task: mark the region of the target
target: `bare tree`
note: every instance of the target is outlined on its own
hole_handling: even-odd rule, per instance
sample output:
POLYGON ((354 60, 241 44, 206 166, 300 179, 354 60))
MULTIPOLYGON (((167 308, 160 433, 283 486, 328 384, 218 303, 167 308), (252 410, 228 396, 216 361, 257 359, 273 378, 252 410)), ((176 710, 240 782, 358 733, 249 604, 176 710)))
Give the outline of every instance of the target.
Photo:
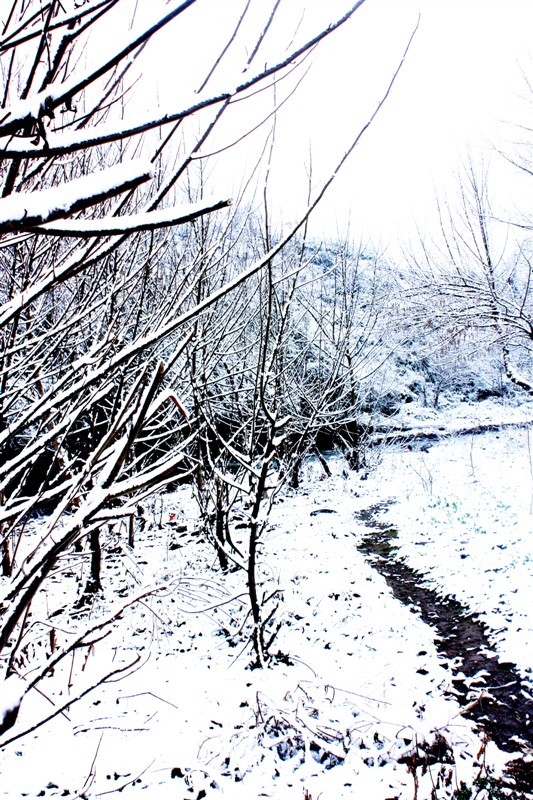
MULTIPOLYGON (((132 519, 144 498, 172 482, 210 470, 215 479, 215 507, 227 516, 228 470, 222 474, 219 461, 237 456, 247 481, 249 542, 243 562, 248 578, 255 649, 261 664, 267 651, 265 601, 256 582, 257 552, 266 520, 261 511, 287 423, 276 388, 287 371, 283 356, 290 309, 276 281, 276 261, 303 225, 386 100, 398 71, 372 114, 293 228, 278 239, 269 234, 230 270, 234 242, 225 238, 229 226, 240 226, 244 211, 223 192, 213 198, 191 197, 193 164, 233 102, 247 97, 295 67, 318 43, 351 18, 364 1, 357 0, 343 16, 305 41, 291 44, 280 58, 255 71, 256 57, 280 5, 276 2, 246 60, 243 81, 211 95, 212 76, 236 38, 231 34, 190 105, 128 121, 123 102, 147 44, 165 27, 179 23, 196 0, 163 4, 152 22, 137 29, 109 57, 87 60, 103 27, 127 5, 127 0, 90 0, 84 3, 13 0, 0 33, 3 85, 0 130, 2 196, 0 203, 0 540, 3 556, 0 601, 0 659, 7 675, 33 673, 24 690, 33 688, 76 650, 87 650, 109 625, 121 619, 122 609, 160 588, 142 590, 94 625, 69 611, 100 589, 103 529, 120 519, 132 519), (70 588, 66 611, 44 603, 48 581, 70 572, 73 561, 81 551, 90 553, 90 577, 84 587, 70 588), (214 412, 219 376, 226 373, 229 413, 243 416, 243 426, 225 437, 214 412), (229 294, 240 304, 253 292, 264 293, 244 332, 230 317, 229 294), (254 327, 245 382, 235 365, 242 354, 238 349, 254 327), (66 641, 52 620, 58 612, 67 613, 75 643, 66 641), (196 119, 194 143, 181 147, 177 145, 186 119, 196 119), (233 339, 235 358, 222 355, 216 344, 233 339), (213 227, 211 217, 219 211, 224 221, 213 227), (194 408, 186 410, 184 396, 191 393, 194 408), (243 412, 239 407, 242 396, 250 398, 243 412)), ((235 549, 218 530, 220 550, 235 560, 235 549)))
MULTIPOLYGON (((28 634, 47 642, 54 629, 52 652, 32 648, 32 687, 72 651, 49 621, 35 625, 31 619, 50 577, 68 570, 73 556, 88 540, 91 556, 91 576, 83 592, 95 592, 100 584, 101 549, 100 530, 114 520, 133 515, 141 499, 195 468, 190 461, 197 439, 174 387, 183 385, 187 345, 198 332, 197 321, 216 303, 264 268, 294 234, 294 230, 262 256, 209 291, 202 290, 207 267, 198 248, 190 249, 191 222, 230 206, 228 196, 176 204, 176 188, 187 179, 191 164, 232 102, 290 68, 324 38, 350 18, 363 2, 354 3, 342 18, 286 52, 281 59, 254 72, 254 56, 270 27, 270 16, 248 60, 243 81, 225 91, 209 94, 212 70, 192 105, 130 123, 124 115, 122 98, 147 43, 169 24, 177 24, 197 0, 173 3, 101 61, 82 58, 87 48, 94 48, 100 30, 124 4, 124 0, 94 0, 81 4, 53 0, 46 4, 14 0, 4 17, 0 43, 3 83, 0 128, 2 195, 0 202, 0 336, 0 532, 3 578, 0 612, 0 656, 8 673, 23 673, 30 652, 28 634), (181 158, 171 151, 183 121, 200 115, 195 142, 181 158), (176 225, 189 225, 180 243, 187 256, 162 259, 162 254, 176 244, 164 232, 176 225), (168 448, 169 432, 175 447, 168 448)), ((88 648, 95 632, 81 622, 75 648, 88 648)), ((54 608, 47 608, 48 621, 54 618, 54 608)))
MULTIPOLYGON (((275 616, 279 593, 262 569, 271 506, 287 481, 296 488, 302 463, 312 453, 330 470, 320 448, 340 445, 352 469, 363 467, 365 430, 361 422, 362 386, 388 354, 388 344, 382 335, 381 303, 378 291, 378 265, 374 259, 352 251, 348 244, 324 246, 306 241, 305 233, 267 263, 264 269, 229 297, 224 297, 195 323, 195 338, 189 349, 190 384, 192 395, 190 424, 195 431, 196 493, 205 533, 215 547, 222 570, 240 569, 246 577, 250 603, 250 624, 242 629, 253 644, 256 664, 268 662, 279 624, 275 616)), ((205 271, 202 291, 210 292, 249 256, 259 257, 270 249, 272 236, 266 219, 250 214, 223 232, 227 250, 222 255, 212 244, 219 240, 216 220, 199 220, 197 241, 202 243, 204 261, 212 266, 205 271)))
POLYGON ((451 345, 459 353, 480 350, 499 353, 505 374, 512 383, 532 394, 533 390, 531 353, 533 341, 533 308, 531 295, 532 263, 531 243, 526 236, 522 241, 509 237, 509 225, 499 221, 491 211, 487 171, 477 170, 471 162, 466 169, 460 187, 458 205, 441 208, 441 242, 433 246, 423 244, 418 255, 411 258, 416 270, 415 288, 408 292, 412 303, 413 321, 418 332, 433 338, 437 337, 449 349, 451 345))

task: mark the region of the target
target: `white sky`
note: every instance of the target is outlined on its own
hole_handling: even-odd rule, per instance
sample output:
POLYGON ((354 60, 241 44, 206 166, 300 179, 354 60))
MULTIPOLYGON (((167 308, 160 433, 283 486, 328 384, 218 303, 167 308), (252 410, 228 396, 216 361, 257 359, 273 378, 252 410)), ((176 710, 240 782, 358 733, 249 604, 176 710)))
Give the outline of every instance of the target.
MULTIPOLYGON (((367 0, 350 22, 321 45, 313 57, 312 68, 298 92, 279 113, 272 176, 272 199, 284 220, 289 221, 304 204, 307 193, 307 165, 311 151, 315 183, 326 175, 379 102, 421 13, 420 26, 401 75, 377 121, 367 133, 315 219, 315 233, 329 236, 342 235, 350 223, 352 237, 386 244, 397 237, 411 237, 416 227, 432 226, 435 194, 454 191, 455 175, 470 149, 474 159, 491 155, 493 142, 499 146, 517 139, 517 131, 510 123, 528 124, 532 109, 518 97, 527 93, 521 69, 533 76, 529 42, 533 31, 533 2, 529 0, 367 0)), ((173 105, 199 83, 245 4, 243 0, 201 0, 180 19, 180 24, 158 39, 154 55, 157 66, 157 98, 163 106, 173 105)), ((350 0, 282 0, 279 22, 257 60, 256 68, 277 48, 282 52, 305 8, 305 15, 300 32, 317 30, 323 20, 336 19, 351 5, 350 0)), ((215 192, 234 194, 247 162, 249 167, 261 149, 269 129, 268 124, 217 167, 215 192)), ((258 102, 237 105, 234 114, 209 147, 230 142, 237 132, 257 123, 272 104, 272 96, 265 92, 258 102)), ((495 162, 492 166, 499 199, 509 193, 509 203, 516 202, 516 186, 495 162)), ((226 60, 210 90, 242 80, 242 63, 233 72, 231 58, 226 60)), ((254 40, 253 24, 259 28, 272 4, 258 0, 246 34, 248 44, 254 40)))
MULTIPOLYGON (((411 235, 415 224, 424 229, 428 210, 432 221, 435 192, 454 192, 456 172, 470 149, 474 158, 491 156, 493 144, 516 139, 516 130, 508 122, 528 122, 528 106, 518 97, 525 89, 520 67, 533 74, 527 48, 533 28, 533 3, 519 0, 368 0, 351 23, 326 45, 316 61, 316 76, 303 91, 300 100, 314 110, 307 123, 302 125, 302 139, 312 132, 315 164, 335 155, 350 138, 350 133, 363 123, 387 84, 420 12, 420 25, 405 66, 384 108, 352 157, 321 215, 327 233, 334 229, 336 217, 341 231, 350 215, 353 235, 387 242, 391 237, 411 235), (322 93, 329 105, 324 113, 312 105, 312 92, 322 93)), ((505 192, 498 165, 494 165, 495 179, 505 192)))
MULTIPOLYGON (((391 71, 419 13, 421 17, 420 25, 401 76, 378 119, 353 159, 338 188, 339 198, 350 197, 354 232, 387 239, 396 235, 403 236, 412 229, 414 220, 423 229, 428 209, 433 210, 435 192, 454 192, 456 172, 470 151, 474 159, 491 157, 492 145, 516 139, 516 130, 509 122, 527 122, 532 110, 517 95, 526 93, 521 68, 533 76, 528 47, 533 27, 533 4, 524 0, 370 0, 361 10, 359 22, 367 66, 365 76, 378 94, 386 72, 391 71), (361 188, 351 193, 349 186, 361 188)), ((347 58, 349 33, 345 31, 339 37, 338 64, 347 58)), ((505 191, 498 165, 494 163, 494 178, 505 191)), ((340 199, 336 208, 344 208, 344 200, 340 199)))

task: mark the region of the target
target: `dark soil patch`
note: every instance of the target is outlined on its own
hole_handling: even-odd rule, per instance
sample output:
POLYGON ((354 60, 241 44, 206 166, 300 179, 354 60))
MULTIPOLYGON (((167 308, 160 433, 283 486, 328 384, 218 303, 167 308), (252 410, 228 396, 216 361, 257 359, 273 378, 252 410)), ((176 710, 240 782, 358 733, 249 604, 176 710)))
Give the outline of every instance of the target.
MULTIPOLYGON (((424 584, 424 575, 414 570, 395 556, 397 531, 388 524, 377 519, 378 514, 388 508, 392 503, 376 504, 357 514, 357 518, 373 529, 358 546, 378 572, 382 574, 396 597, 414 609, 424 621, 433 627, 437 634, 436 644, 441 655, 448 659, 459 659, 453 666, 468 679, 483 671, 484 682, 474 687, 480 692, 478 702, 473 702, 472 689, 466 685, 464 679, 458 677, 452 680, 459 701, 465 708, 465 716, 475 720, 500 749, 507 752, 525 751, 533 747, 533 702, 514 664, 500 661, 489 640, 490 629, 484 623, 453 598, 442 596, 424 584)), ((519 760, 509 767, 508 777, 514 789, 529 792, 533 791, 533 762, 519 760)))

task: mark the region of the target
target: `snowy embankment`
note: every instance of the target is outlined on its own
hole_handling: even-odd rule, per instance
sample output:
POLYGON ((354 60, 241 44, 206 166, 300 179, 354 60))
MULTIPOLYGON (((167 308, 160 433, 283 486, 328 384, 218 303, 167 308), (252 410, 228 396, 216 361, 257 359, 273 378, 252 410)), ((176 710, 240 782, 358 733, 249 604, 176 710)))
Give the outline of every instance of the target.
MULTIPOLYGON (((237 635, 246 610, 242 572, 223 577, 214 570, 213 549, 196 536, 193 507, 188 488, 153 500, 151 529, 144 533, 134 551, 114 542, 115 554, 106 560, 105 591, 91 615, 108 612, 108 604, 129 587, 169 578, 175 582, 168 592, 124 612, 124 622, 76 663, 88 684, 114 667, 142 659, 127 678, 100 687, 48 725, 6 747, 0 759, 0 797, 102 796, 176 798, 306 798, 316 800, 411 798, 415 795, 414 763, 419 798, 452 798, 461 781, 470 786, 484 763, 499 769, 508 757, 484 742, 451 694, 451 666, 437 653, 432 629, 393 596, 382 577, 366 562, 357 545, 368 532, 356 513, 382 499, 397 499, 387 512, 398 531, 399 551, 446 593, 454 593, 507 631, 497 634, 498 646, 526 672, 527 604, 520 583, 531 580, 533 546, 530 511, 533 482, 529 459, 527 428, 447 441, 424 452, 407 451, 404 446, 385 450, 366 481, 352 473, 344 478, 342 461, 333 461, 334 476, 322 481, 318 463, 307 464, 302 491, 283 495, 273 508, 271 525, 262 550, 263 575, 284 593, 279 613, 285 621, 273 648, 288 657, 267 670, 247 670, 250 655, 237 635), (165 522, 173 515, 189 529, 180 535, 165 522)), ((13 734, 26 729, 46 710, 47 700, 33 692, 25 698, 13 734)), ((59 671, 48 680, 68 697, 68 674, 59 671)), ((498 405, 499 412, 510 422, 511 411, 498 405)))

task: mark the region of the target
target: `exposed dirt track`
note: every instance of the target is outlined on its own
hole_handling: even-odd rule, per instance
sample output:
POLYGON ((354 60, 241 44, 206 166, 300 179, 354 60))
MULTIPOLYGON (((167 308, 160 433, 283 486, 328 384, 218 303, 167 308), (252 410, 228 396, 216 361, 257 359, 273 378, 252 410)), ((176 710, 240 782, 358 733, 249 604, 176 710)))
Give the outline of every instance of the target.
MULTIPOLYGON (((436 633, 436 644, 441 655, 450 660, 450 668, 458 677, 452 680, 458 701, 465 706, 465 715, 475 720, 502 751, 515 753, 519 750, 525 753, 533 751, 533 701, 514 664, 500 661, 491 644, 488 627, 453 598, 440 596, 436 591, 424 584, 424 577, 395 556, 397 531, 376 517, 391 504, 377 504, 358 513, 356 517, 372 530, 358 546, 374 567, 385 579, 396 597, 417 612, 424 621, 433 627, 436 633)), ((514 789, 533 793, 533 762, 520 760, 511 762, 507 776, 514 789)))

